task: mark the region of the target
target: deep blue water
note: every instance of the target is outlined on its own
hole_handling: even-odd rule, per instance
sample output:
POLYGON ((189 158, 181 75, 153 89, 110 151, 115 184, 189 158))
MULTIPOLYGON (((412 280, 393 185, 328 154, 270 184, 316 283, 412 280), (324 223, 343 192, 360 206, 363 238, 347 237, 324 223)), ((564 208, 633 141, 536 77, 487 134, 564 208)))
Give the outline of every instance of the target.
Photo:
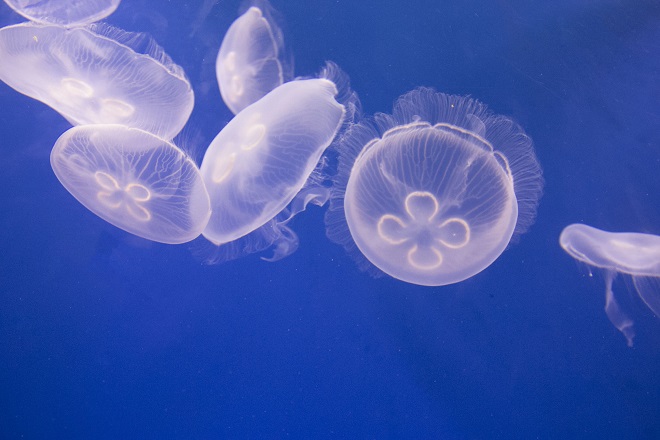
MULTIPOLYGON (((367 114, 390 111, 395 98, 421 84, 448 93, 470 95, 518 121, 534 140, 547 183, 535 226, 486 270, 462 283, 435 289, 362 274, 344 250, 326 239, 322 208, 312 208, 296 218, 293 226, 302 241, 297 253, 271 264, 255 255, 216 266, 206 266, 198 255, 200 243, 172 246, 148 242, 122 232, 85 210, 57 181, 48 163, 51 146, 70 125, 51 109, 0 84, 0 151, 2 158, 0 208, 0 438, 234 438, 589 439, 660 439, 660 323, 620 278, 614 286, 637 324, 633 349, 604 315, 604 277, 579 265, 558 246, 558 234, 568 223, 583 222, 606 230, 660 233, 660 4, 655 0, 559 0, 554 2, 511 0, 412 1, 272 0, 286 21, 285 35, 294 54, 296 75, 314 75, 328 58, 346 70, 367 114)), ((239 1, 125 0, 107 22, 127 30, 149 32, 186 71, 196 92, 196 106, 188 125, 176 141, 199 161, 208 143, 231 118, 217 91, 214 65, 221 38, 238 11, 239 1)), ((22 21, 2 3, 1 25, 22 21)))

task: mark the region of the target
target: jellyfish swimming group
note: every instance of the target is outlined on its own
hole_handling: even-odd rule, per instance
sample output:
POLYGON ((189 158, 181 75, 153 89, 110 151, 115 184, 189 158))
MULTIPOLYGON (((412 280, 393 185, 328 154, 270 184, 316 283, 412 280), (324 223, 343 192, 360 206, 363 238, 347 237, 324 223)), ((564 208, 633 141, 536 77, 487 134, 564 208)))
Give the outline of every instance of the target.
MULTIPOLYGON (((234 116, 209 144, 200 165, 172 142, 188 120, 194 106, 193 88, 182 69, 147 35, 128 32, 98 22, 118 8, 119 0, 4 1, 30 22, 0 28, 0 79, 17 91, 49 105, 73 125, 55 143, 51 155, 52 170, 64 187, 90 211, 122 230, 153 241, 179 245, 199 238, 220 249, 241 248, 229 258, 274 247, 274 261, 295 251, 298 237, 288 224, 308 203, 329 204, 325 218, 327 237, 345 248, 360 268, 375 276, 385 275, 415 285, 440 286, 461 282, 485 270, 533 224, 545 180, 530 137, 510 118, 496 114, 472 97, 449 95, 423 86, 398 97, 390 114, 361 115, 357 94, 351 90, 348 75, 330 61, 313 77, 294 77, 292 59, 274 9, 264 0, 252 4, 231 24, 218 50, 215 67, 220 97, 234 116), (339 158, 332 167, 328 155, 339 158)), ((610 234, 582 225, 571 225, 562 233, 561 246, 578 260, 606 270, 608 277, 606 313, 632 344, 630 321, 619 310, 610 288, 615 272, 632 275, 639 295, 656 314, 660 313, 658 237, 642 234, 610 234)))

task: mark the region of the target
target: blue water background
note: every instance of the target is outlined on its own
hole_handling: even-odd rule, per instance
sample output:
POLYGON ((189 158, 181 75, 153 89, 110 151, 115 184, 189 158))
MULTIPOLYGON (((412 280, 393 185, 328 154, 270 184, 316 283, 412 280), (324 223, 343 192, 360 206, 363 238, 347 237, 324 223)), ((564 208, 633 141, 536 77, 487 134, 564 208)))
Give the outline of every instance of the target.
MULTIPOLYGON (((375 279, 359 271, 345 251, 325 238, 324 209, 314 208, 297 217, 293 225, 302 242, 297 253, 273 264, 253 256, 216 266, 206 266, 198 255, 199 243, 175 246, 153 243, 128 235, 91 214, 61 187, 48 164, 51 146, 70 125, 53 110, 0 84, 0 408, 0 438, 67 439, 191 438, 520 439, 660 439, 660 323, 619 277, 614 287, 637 324, 633 349, 604 315, 604 277, 579 265, 558 247, 558 234, 568 223, 583 222, 606 230, 660 233, 660 3, 656 0, 460 0, 286 0, 272 1, 285 20, 285 36, 294 54, 296 75, 314 75, 328 58, 347 71, 367 113, 388 112, 397 96, 422 84, 447 93, 470 95, 518 121, 534 140, 547 183, 534 227, 485 271, 462 283, 436 288, 414 286, 388 278, 375 279)), ((127 30, 149 32, 186 71, 194 87, 197 107, 177 142, 199 161, 208 143, 231 118, 218 93, 213 63, 222 37, 238 10, 239 1, 125 0, 107 22, 127 30)), ((0 4, 0 25, 22 21, 4 5, 0 4)))

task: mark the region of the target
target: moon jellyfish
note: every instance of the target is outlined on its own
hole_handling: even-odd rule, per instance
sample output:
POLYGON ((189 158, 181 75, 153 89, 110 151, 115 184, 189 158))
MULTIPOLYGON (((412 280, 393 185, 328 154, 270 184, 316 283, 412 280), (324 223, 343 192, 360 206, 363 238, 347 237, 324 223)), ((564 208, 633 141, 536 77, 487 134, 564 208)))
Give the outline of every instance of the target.
POLYGON ((438 93, 431 89, 419 88, 400 97, 394 107, 393 115, 377 114, 373 120, 367 120, 352 127, 339 144, 339 165, 329 209, 326 215, 327 232, 330 239, 344 246, 358 262, 359 266, 375 275, 384 273, 403 281, 419 285, 438 286, 462 281, 484 270, 503 252, 512 238, 525 232, 534 220, 543 182, 540 169, 530 138, 509 118, 491 114, 485 105, 471 98, 438 93))
POLYGON ((193 108, 193 91, 181 67, 177 65, 146 35, 129 33, 103 25, 67 29, 59 26, 24 23, 0 29, 0 79, 19 92, 45 103, 60 113, 73 125, 92 124, 120 124, 145 130, 165 139, 171 139, 183 128, 193 108), (148 53, 139 53, 128 46, 148 48, 148 53))
POLYGON ((605 311, 612 324, 626 337, 628 346, 632 346, 634 335, 633 321, 622 310, 615 298, 612 287, 614 279, 619 272, 631 276, 636 290, 643 302, 652 310, 655 315, 660 317, 660 236, 638 233, 615 233, 603 231, 583 224, 573 224, 566 227, 562 232, 559 239, 561 247, 576 260, 605 270, 606 276, 606 288, 605 311))
POLYGON ((235 114, 258 100, 290 78, 289 65, 286 59, 282 33, 272 17, 270 5, 264 1, 261 7, 252 6, 232 24, 225 35, 216 60, 216 72, 221 95, 228 108, 235 114))
POLYGON ((173 144, 143 130, 117 125, 87 125, 70 128, 57 140, 51 154, 51 165, 59 181, 82 204, 97 215, 115 226, 135 235, 158 242, 174 244, 190 241, 200 235, 210 216, 209 198, 197 167, 194 162, 173 144))
POLYGON ((4 0, 14 11, 31 21, 42 23, 55 24, 67 26, 83 26, 104 19, 114 12, 118 6, 121 0, 50 0, 46 1, 42 0, 4 0))
MULTIPOLYGON (((203 234, 208 240, 217 245, 231 242, 252 232, 268 223, 289 204, 305 185, 324 151, 328 147, 343 123, 347 113, 346 107, 335 98, 342 94, 338 88, 338 78, 329 78, 337 66, 329 65, 326 69, 327 77, 293 81, 280 86, 236 115, 211 143, 202 161, 201 172, 211 199, 212 215, 208 225, 203 234)), ((309 192, 304 197, 317 197, 309 192)))

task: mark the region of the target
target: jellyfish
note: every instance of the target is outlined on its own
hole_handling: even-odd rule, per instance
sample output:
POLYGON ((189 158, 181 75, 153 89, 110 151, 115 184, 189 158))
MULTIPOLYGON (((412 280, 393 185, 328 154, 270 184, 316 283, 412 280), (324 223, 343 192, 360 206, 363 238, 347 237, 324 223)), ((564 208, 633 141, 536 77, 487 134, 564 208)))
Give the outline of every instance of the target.
MULTIPOLYGON (((212 216, 202 235, 216 245, 230 243, 264 226, 284 210, 303 189, 324 152, 347 119, 349 112, 340 97, 347 96, 341 85, 347 82, 345 75, 330 63, 320 78, 297 80, 283 84, 236 115, 211 143, 205 154, 200 169, 211 199, 212 216)), ((308 187, 300 195, 304 205, 317 197, 324 197, 308 187)), ((293 209, 288 218, 303 207, 293 209)), ((289 237, 289 243, 295 242, 295 237, 289 237)), ((292 251, 282 251, 282 256, 292 251)))
POLYGON ((51 166, 58 179, 75 198, 92 212, 120 229, 149 240, 172 244, 184 243, 198 237, 206 225, 210 216, 210 201, 196 164, 173 144, 145 131, 120 125, 82 125, 67 130, 56 142, 51 154, 51 166))
POLYGON ((216 72, 221 95, 228 108, 235 114, 261 98, 284 82, 291 79, 291 64, 285 51, 282 33, 273 17, 274 12, 267 1, 262 1, 259 7, 253 6, 232 23, 223 40, 216 61, 216 72))
POLYGON ((181 67, 177 66, 147 35, 129 33, 97 23, 84 28, 65 28, 60 26, 24 23, 0 29, 0 79, 19 92, 45 103, 63 115, 72 125, 91 124, 119 124, 142 129, 165 139, 172 139, 184 126, 193 108, 193 91, 181 67), (138 53, 130 47, 148 47, 148 53, 138 53))
POLYGON ((342 138, 339 147, 339 164, 326 217, 327 234, 330 239, 344 246, 356 260, 360 268, 376 276, 385 274, 409 283, 428 286, 440 286, 462 281, 484 270, 504 251, 510 241, 526 231, 533 223, 543 184, 540 166, 534 152, 531 139, 510 118, 491 114, 485 105, 471 98, 443 94, 427 88, 419 88, 400 97, 394 107, 393 115, 378 114, 353 126, 342 138))
POLYGON ((628 346, 632 347, 635 334, 633 326, 634 322, 623 311, 616 300, 612 287, 616 274, 621 273, 632 276, 633 284, 639 296, 648 307, 656 316, 660 316, 660 236, 640 233, 616 233, 604 231, 584 224, 571 224, 562 231, 559 241, 562 248, 575 259, 588 265, 605 270, 606 291, 605 310, 610 321, 626 338, 628 346))
POLYGON ((54 24, 72 27, 75 26, 84 26, 103 19, 107 17, 115 11, 121 0, 50 0, 46 1, 42 0, 5 0, 6 3, 16 12, 31 21, 46 24, 54 24))

